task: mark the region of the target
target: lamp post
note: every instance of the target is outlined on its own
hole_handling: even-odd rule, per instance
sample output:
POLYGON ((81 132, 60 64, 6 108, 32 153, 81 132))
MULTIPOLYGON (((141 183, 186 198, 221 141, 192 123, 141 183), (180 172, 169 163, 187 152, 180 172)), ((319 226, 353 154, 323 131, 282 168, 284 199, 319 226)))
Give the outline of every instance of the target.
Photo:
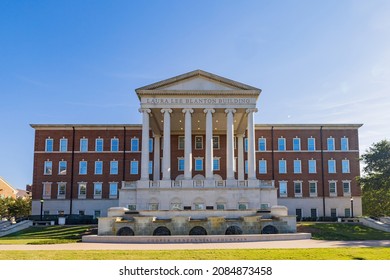
POLYGON ((355 217, 354 216, 353 203, 353 198, 352 196, 350 200, 351 206, 351 218, 355 217))
POLYGON ((41 205, 40 212, 40 221, 42 221, 43 217, 43 207, 44 201, 42 198, 40 201, 41 205))

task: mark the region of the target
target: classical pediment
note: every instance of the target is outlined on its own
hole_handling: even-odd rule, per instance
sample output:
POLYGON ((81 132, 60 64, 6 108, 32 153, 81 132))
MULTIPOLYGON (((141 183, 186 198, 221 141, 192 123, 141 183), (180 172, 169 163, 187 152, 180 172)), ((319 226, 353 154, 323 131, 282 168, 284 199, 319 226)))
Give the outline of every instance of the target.
POLYGON ((187 73, 174 77, 155 83, 142 87, 136 90, 137 94, 149 93, 154 92, 185 92, 218 91, 244 91, 242 92, 249 91, 252 95, 255 91, 259 94, 261 91, 260 89, 241 83, 213 74, 200 70, 197 70, 187 73))

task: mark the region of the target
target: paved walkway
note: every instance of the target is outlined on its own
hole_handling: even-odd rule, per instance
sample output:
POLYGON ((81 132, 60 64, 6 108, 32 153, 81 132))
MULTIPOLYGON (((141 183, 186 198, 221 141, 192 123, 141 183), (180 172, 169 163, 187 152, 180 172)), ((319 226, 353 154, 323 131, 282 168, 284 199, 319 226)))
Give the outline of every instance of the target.
POLYGON ((0 245, 0 250, 184 250, 188 249, 192 250, 197 249, 244 249, 289 248, 326 248, 349 247, 390 247, 390 240, 370 241, 325 241, 308 239, 310 240, 273 241, 247 242, 221 243, 196 243, 174 244, 130 244, 96 243, 72 243, 64 244, 42 245, 0 245))

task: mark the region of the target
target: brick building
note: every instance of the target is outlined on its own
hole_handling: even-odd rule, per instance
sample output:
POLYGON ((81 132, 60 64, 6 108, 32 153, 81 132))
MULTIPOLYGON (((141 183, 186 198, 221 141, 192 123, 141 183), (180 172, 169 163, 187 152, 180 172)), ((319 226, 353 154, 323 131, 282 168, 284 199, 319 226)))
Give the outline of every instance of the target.
POLYGON ((122 206, 132 210, 229 210, 268 209, 275 205, 288 206, 288 214, 300 217, 343 216, 361 215, 361 192, 355 178, 360 175, 358 133, 359 124, 324 124, 308 125, 254 124, 254 115, 257 111, 256 102, 262 90, 202 71, 197 70, 137 89, 143 120, 142 124, 92 125, 63 125, 37 124, 31 125, 35 130, 33 189, 33 214, 39 214, 41 205, 40 200, 44 199, 43 210, 44 214, 82 214, 106 217, 108 207, 122 206))

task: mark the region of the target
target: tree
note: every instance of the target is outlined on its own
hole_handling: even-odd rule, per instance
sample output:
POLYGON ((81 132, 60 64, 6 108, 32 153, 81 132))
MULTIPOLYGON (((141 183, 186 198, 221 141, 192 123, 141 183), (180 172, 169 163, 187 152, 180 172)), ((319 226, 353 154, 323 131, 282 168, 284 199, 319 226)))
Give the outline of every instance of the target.
POLYGON ((362 187, 363 193, 362 201, 363 207, 363 214, 366 215, 375 217, 386 216, 390 216, 390 141, 386 140, 383 140, 372 145, 361 158, 365 165, 363 169, 364 177, 359 178, 358 180, 362 187))
POLYGON ((24 218, 29 216, 31 211, 31 199, 27 197, 20 197, 16 198, 8 197, 1 197, 0 200, 0 218, 3 218, 10 219, 14 217, 16 219, 24 218))

